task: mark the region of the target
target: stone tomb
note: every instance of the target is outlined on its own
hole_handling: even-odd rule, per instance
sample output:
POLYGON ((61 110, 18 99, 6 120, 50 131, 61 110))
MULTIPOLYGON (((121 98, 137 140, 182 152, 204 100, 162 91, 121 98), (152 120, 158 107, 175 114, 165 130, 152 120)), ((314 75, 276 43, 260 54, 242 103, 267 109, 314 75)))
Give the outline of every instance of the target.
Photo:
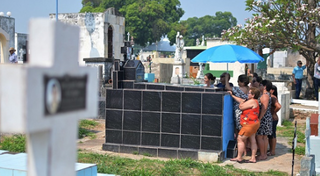
POLYGON ((97 116, 98 88, 97 70, 92 68, 79 67, 77 62, 79 47, 79 31, 78 27, 72 26, 46 19, 37 19, 32 21, 29 28, 30 34, 30 40, 29 44, 31 52, 29 63, 24 65, 17 65, 13 64, 1 65, 0 72, 0 91, 1 119, 0 128, 2 132, 17 133, 26 133, 27 139, 27 150, 28 156, 27 160, 28 176, 43 176, 47 175, 54 176, 66 175, 71 176, 75 175, 75 166, 77 155, 76 145, 78 120, 85 118, 91 118, 97 116))
POLYGON ((216 161, 221 160, 227 156, 227 148, 229 141, 234 140, 233 131, 234 127, 233 120, 232 99, 230 95, 225 92, 214 92, 217 90, 211 88, 191 87, 176 86, 168 84, 140 83, 134 83, 132 88, 128 87, 124 89, 106 89, 106 141, 103 145, 103 150, 125 153, 139 152, 141 154, 147 153, 153 156, 172 158, 186 158, 188 157, 205 161, 216 161))

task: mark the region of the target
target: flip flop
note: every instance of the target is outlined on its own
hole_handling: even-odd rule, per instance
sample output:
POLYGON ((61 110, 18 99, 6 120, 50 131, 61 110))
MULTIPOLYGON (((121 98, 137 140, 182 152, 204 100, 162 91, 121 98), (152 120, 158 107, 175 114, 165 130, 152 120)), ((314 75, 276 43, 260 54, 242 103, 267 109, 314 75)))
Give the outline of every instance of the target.
POLYGON ((256 162, 248 160, 246 161, 244 162, 246 163, 256 163, 256 162))
POLYGON ((244 160, 238 161, 240 160, 236 161, 241 164, 242 163, 246 163, 248 161, 246 160, 242 159, 244 160))

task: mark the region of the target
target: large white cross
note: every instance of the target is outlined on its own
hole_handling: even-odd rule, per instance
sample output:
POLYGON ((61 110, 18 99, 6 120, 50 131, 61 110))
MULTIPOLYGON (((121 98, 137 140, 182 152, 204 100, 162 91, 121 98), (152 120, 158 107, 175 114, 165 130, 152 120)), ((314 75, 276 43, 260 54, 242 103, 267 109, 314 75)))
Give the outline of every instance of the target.
POLYGON ((98 87, 97 70, 93 68, 78 67, 79 39, 79 28, 47 19, 35 19, 30 22, 29 31, 29 37, 30 54, 29 63, 24 65, 9 64, 0 66, 0 128, 2 132, 26 133, 27 137, 28 169, 28 176, 75 176, 75 165, 77 156, 76 143, 78 131, 78 120, 80 119, 96 117, 98 104, 98 87))

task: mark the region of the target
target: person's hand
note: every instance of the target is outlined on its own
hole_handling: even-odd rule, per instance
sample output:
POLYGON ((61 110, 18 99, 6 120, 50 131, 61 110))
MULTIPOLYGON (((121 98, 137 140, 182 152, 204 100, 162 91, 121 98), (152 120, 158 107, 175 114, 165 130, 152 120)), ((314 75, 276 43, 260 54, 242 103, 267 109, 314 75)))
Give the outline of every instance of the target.
POLYGON ((232 96, 233 95, 232 91, 226 91, 232 96))
POLYGON ((296 79, 294 79, 294 84, 296 84, 296 79))

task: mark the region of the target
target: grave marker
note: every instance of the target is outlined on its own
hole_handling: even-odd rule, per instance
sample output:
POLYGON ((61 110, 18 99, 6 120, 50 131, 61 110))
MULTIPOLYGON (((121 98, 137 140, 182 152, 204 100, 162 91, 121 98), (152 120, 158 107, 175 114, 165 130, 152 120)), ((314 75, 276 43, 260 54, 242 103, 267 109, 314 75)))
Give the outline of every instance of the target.
POLYGON ((25 65, 0 65, 0 129, 3 132, 26 133, 27 137, 28 169, 28 175, 37 176, 58 176, 62 175, 75 176, 75 165, 77 156, 76 147, 78 119, 91 118, 97 116, 98 102, 98 87, 97 70, 93 68, 78 67, 79 37, 79 28, 77 27, 46 19, 35 19, 30 22, 29 32, 30 40, 29 44, 31 53, 29 63, 25 65))

